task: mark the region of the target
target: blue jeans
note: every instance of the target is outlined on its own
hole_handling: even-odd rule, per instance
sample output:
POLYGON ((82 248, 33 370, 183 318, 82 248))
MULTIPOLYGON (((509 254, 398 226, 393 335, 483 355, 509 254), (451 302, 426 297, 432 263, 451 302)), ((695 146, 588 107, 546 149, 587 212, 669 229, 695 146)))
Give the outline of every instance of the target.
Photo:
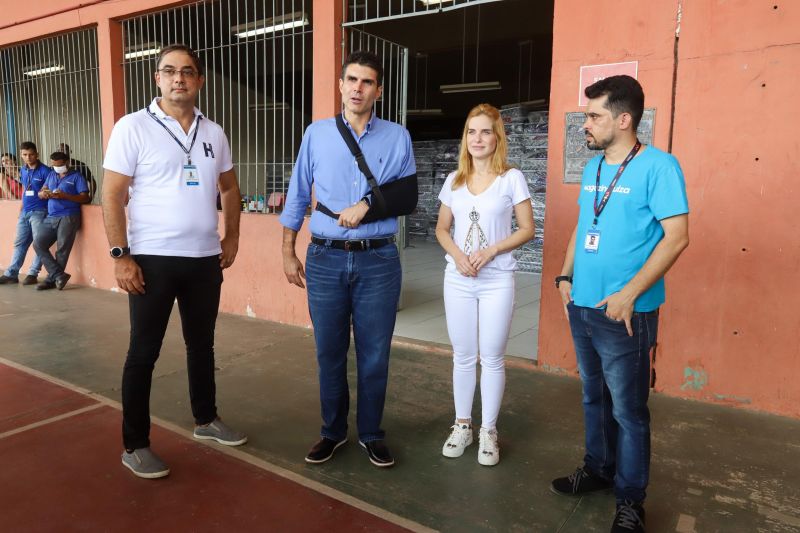
POLYGON ((322 421, 321 436, 338 441, 347 437, 347 420, 349 408, 349 389, 347 377, 347 355, 350 343, 351 318, 355 344, 357 372, 357 424, 359 439, 364 442, 384 439, 384 432, 380 429, 386 393, 390 347, 395 323, 402 275, 398 252, 394 244, 364 251, 347 251, 310 243, 306 259, 306 273, 309 308, 314 330, 318 362, 322 421))
POLYGON ((628 336, 625 324, 607 318, 604 310, 577 306, 570 302, 568 308, 571 329, 583 386, 583 402, 586 446, 585 465, 593 473, 614 481, 616 501, 630 500, 638 503, 644 500, 649 479, 650 451, 650 414, 647 405, 650 381, 650 350, 656 341, 658 318, 658 310, 644 313, 634 312, 631 321, 634 336, 628 336))
MULTIPOLYGON (((14 250, 11 262, 4 274, 10 277, 17 277, 19 272, 23 265, 29 248, 39 231, 41 225, 48 212, 41 210, 34 210, 36 211, 21 212, 18 220, 14 245, 14 250)), ((42 266, 41 258, 36 254, 29 271, 29 275, 38 276, 42 266)))

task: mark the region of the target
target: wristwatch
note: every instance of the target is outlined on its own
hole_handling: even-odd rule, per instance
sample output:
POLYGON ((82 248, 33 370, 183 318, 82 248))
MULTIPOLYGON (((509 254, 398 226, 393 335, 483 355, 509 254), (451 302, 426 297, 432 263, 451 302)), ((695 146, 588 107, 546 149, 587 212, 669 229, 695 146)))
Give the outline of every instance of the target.
POLYGON ((117 259, 130 254, 130 247, 123 247, 115 246, 110 249, 110 254, 112 258, 117 259))
POLYGON ((559 288, 560 282, 565 281, 572 283, 574 279, 570 276, 560 275, 555 278, 555 284, 556 288, 559 288))

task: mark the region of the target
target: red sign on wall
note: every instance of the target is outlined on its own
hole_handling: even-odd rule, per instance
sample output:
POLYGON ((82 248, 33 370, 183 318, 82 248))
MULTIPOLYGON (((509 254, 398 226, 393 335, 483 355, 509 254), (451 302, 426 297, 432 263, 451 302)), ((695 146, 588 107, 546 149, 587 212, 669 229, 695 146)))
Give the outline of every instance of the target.
POLYGON ((584 91, 586 87, 604 78, 615 75, 628 75, 637 79, 638 71, 638 61, 632 61, 630 62, 625 62, 606 64, 582 66, 580 68, 579 99, 578 106, 584 106, 588 105, 588 100, 585 96, 584 91))

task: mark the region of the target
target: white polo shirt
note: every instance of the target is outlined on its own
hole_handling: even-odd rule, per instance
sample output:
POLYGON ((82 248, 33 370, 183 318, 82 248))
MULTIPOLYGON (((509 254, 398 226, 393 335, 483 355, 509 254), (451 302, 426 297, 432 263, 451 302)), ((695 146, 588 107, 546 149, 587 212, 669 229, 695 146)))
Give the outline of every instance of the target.
POLYGON ((145 109, 126 115, 117 122, 111 133, 103 165, 105 169, 132 177, 128 210, 128 243, 132 254, 191 257, 206 257, 221 253, 216 203, 219 175, 233 168, 229 143, 221 127, 205 117, 195 108, 195 119, 188 133, 184 132, 178 121, 166 115, 157 103, 161 98, 157 98, 145 109), (196 175, 187 180, 187 155, 164 126, 188 149, 197 128, 196 140, 191 150, 191 164, 196 167, 196 175))

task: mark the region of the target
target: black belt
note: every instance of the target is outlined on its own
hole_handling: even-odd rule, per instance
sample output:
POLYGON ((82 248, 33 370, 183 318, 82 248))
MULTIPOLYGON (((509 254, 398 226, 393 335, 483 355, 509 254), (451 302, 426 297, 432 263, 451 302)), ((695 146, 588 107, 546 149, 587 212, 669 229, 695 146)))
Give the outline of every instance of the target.
POLYGON ((395 242, 395 237, 393 236, 387 238, 371 239, 349 240, 329 239, 314 237, 312 235, 311 242, 318 245, 349 251, 365 251, 374 248, 378 248, 395 242))

